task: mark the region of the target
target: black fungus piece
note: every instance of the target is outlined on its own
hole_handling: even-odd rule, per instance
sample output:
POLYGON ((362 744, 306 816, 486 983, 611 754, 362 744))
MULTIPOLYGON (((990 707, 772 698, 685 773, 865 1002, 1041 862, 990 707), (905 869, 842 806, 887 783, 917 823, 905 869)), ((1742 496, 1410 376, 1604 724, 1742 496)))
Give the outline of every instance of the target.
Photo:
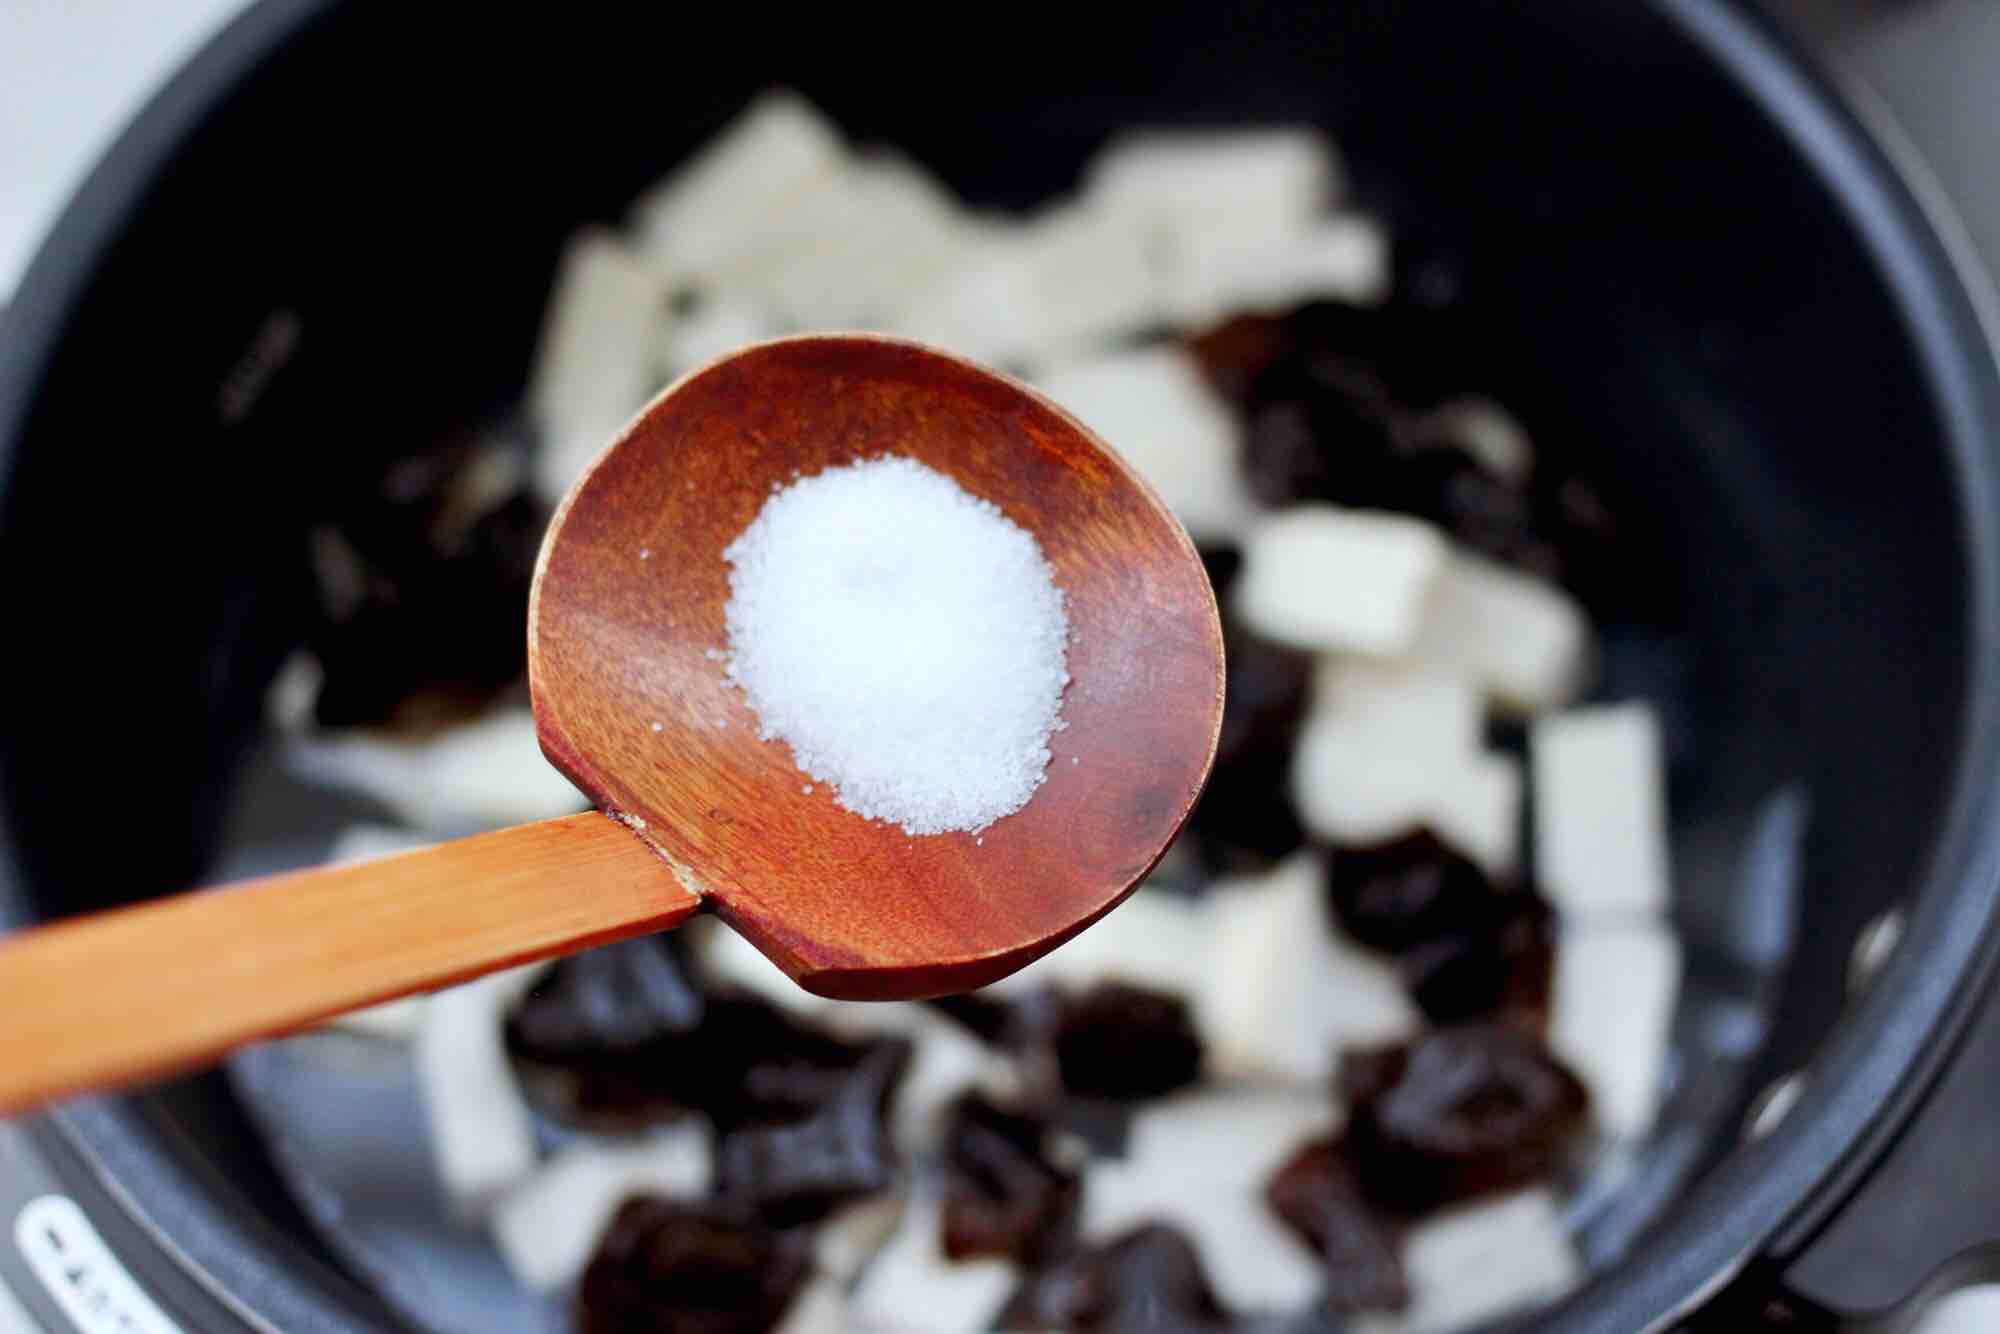
POLYGON ((986 1042, 998 1045, 1006 1041, 1016 1008, 1009 1002, 974 992, 930 999, 927 1004, 986 1042))
MULTIPOLYGON (((753 1212, 763 1222, 782 1227, 818 1219, 839 1204, 889 1186, 897 1165, 886 1118, 889 1099, 909 1060, 911 1047, 905 1039, 878 1042, 858 1065, 838 1075, 824 1102, 801 1119, 742 1126, 723 1135, 716 1147, 718 1196, 753 1212)), ((827 1072, 815 1070, 811 1080, 786 1084, 786 1094, 816 1093, 827 1072)))
POLYGON ((1006 1256, 1029 1264, 1064 1247, 1071 1236, 1081 1195, 1080 1177, 1053 1164, 1047 1151, 1051 1125, 1041 1118, 1003 1109, 976 1095, 969 1095, 956 1102, 948 1121, 944 1146, 945 1187, 942 1212, 943 1252, 953 1260, 988 1255, 1006 1256))
POLYGON ((1505 1024, 1473 1024, 1435 1031, 1403 1047, 1348 1056, 1339 1081, 1352 1102, 1347 1141, 1365 1193, 1379 1206, 1411 1214, 1524 1184, 1546 1174, 1585 1124, 1588 1097, 1579 1081, 1535 1038, 1505 1024))
POLYGON ((1135 1334, 1139 1331, 1172 1331, 1199 1334, 1228 1330, 1231 1323, 1204 1272, 1194 1245, 1183 1233, 1164 1224, 1143 1225, 1102 1245, 1078 1251, 1030 1276, 998 1313, 992 1328, 1077 1331, 1083 1334, 1135 1334))
POLYGON ((529 990, 507 1019, 509 1049, 526 1059, 557 1065, 616 1058, 653 1042, 686 1034, 696 1028, 704 1014, 704 1001, 687 976, 670 938, 652 935, 602 947, 560 960, 529 990))
POLYGON ((1553 915, 1547 903, 1531 890, 1516 890, 1495 894, 1486 913, 1409 951, 1398 960, 1407 987, 1422 1012, 1436 1025, 1449 1025, 1490 1016, 1500 1018, 1538 1034, 1545 1027, 1554 958, 1553 915))
POLYGON ((1176 996, 1119 982, 1106 982, 1064 1002, 1053 1044, 1062 1087, 1073 1095, 1127 1101, 1157 1097, 1194 1083, 1199 1078, 1202 1051, 1186 1001, 1176 996))
POLYGON ((1377 844, 1337 848, 1329 860, 1327 882, 1334 911, 1347 931, 1359 942, 1384 951, 1401 952, 1487 919, 1497 893, 1481 869, 1425 829, 1377 844))
POLYGON ((1330 1310, 1340 1313, 1374 1309, 1400 1310, 1408 1303, 1409 1293, 1400 1258, 1398 1231, 1393 1221, 1379 1215, 1366 1201, 1343 1143, 1330 1137, 1305 1144, 1273 1174, 1266 1186, 1266 1202, 1322 1259, 1326 1278, 1325 1303, 1330 1310))
POLYGON ((706 1208, 643 1196, 627 1201, 614 1216, 582 1277, 577 1298, 580 1334, 759 1334, 777 1324, 806 1278, 809 1261, 805 1240, 706 1208))
POLYGON ((1208 784, 1189 818, 1190 848, 1207 868, 1218 871, 1261 865, 1285 857, 1304 843, 1305 834, 1286 794, 1293 748, 1306 709, 1313 668, 1311 655, 1266 641, 1225 617, 1226 695, 1215 764, 1208 784))
POLYGON ((394 466, 377 493, 347 506, 339 519, 315 532, 312 550, 320 608, 305 641, 324 669, 314 717, 324 727, 394 723, 418 727, 467 716, 523 674, 526 647, 520 629, 548 509, 523 489, 495 499, 465 479, 490 468, 495 450, 455 447, 407 458, 394 466))

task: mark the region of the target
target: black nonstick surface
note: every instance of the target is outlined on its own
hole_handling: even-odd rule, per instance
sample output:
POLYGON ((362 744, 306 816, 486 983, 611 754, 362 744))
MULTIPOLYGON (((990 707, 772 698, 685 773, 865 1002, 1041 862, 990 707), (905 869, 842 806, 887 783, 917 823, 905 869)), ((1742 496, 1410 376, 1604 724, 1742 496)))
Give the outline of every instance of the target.
MULTIPOLYGON (((1075 10, 927 19, 891 36, 887 17, 723 9, 644 16, 583 4, 528 16, 270 0, 222 37, 145 115, 86 187, 23 285, 0 341, 0 598, 8 627, 0 753, 12 854, 0 912, 29 921, 198 883, 228 849, 280 841, 308 856, 344 813, 288 794, 254 759, 262 690, 299 635, 309 582, 304 534, 404 452, 508 407, 520 389, 559 242, 580 221, 609 218, 763 85, 797 85, 860 138, 895 143, 988 207, 1026 206, 1063 189, 1106 134, 1128 124, 1325 123, 1339 136, 1361 201, 1391 220, 1402 290, 1448 307, 1480 380, 1524 417, 1543 449, 1586 457, 1649 518, 1641 543, 1673 572, 1674 632, 1607 658, 1613 691, 1660 698, 1671 722, 1678 920, 1691 967, 1676 1030, 1677 1086, 1655 1141, 1585 1233, 1601 1277, 1553 1319, 1558 1328, 1635 1329, 1707 1291, 1803 1205, 1885 1108, 1983 968, 1992 895, 1990 685, 1995 587, 1992 369, 1942 252, 1876 155, 1748 19, 1703 0, 1153 8, 1141 23, 1075 10), (1857 1001, 1846 984, 1851 948, 1866 924, 1901 906, 1904 947, 1857 1001), (1773 1076, 1813 1065, 1793 1115, 1753 1148, 1741 1146, 1746 1111, 1773 1076)), ((83 1179, 106 1177, 237 1305, 289 1330, 395 1327, 380 1305, 320 1247, 217 1076, 77 1106, 35 1128, 83 1179)))

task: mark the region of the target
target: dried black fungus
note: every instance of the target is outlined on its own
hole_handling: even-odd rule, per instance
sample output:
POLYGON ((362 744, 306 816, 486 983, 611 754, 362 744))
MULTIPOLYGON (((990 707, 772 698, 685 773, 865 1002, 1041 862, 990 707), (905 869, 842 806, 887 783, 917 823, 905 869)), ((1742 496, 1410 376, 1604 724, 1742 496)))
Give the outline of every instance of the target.
POLYGON ((805 1279, 808 1261, 804 1240, 706 1208, 651 1198, 628 1200, 612 1219, 581 1279, 578 1296, 580 1334, 761 1334, 779 1321, 805 1279))
POLYGON ((1422 1012, 1435 1024, 1446 1025, 1492 1016, 1540 1033, 1546 1022, 1554 956, 1553 916, 1546 902, 1529 890, 1496 893, 1486 910, 1404 954, 1398 962, 1407 987, 1422 1012))
POLYGON ((1312 672, 1311 655, 1264 641, 1226 617, 1224 627, 1227 672, 1223 715, 1213 773, 1189 820, 1190 849, 1213 871, 1272 862, 1302 846, 1305 835, 1286 793, 1293 747, 1307 704, 1312 672))
POLYGON ((1389 952, 1405 951, 1486 918, 1496 894, 1482 870, 1425 829, 1375 845, 1337 848, 1330 858, 1327 881, 1334 909, 1346 930, 1359 942, 1389 952))
POLYGON ((1031 1263, 1063 1247, 1071 1235, 1081 1195, 1080 1177, 1052 1163, 1047 1149, 1051 1128, 1047 1120, 1003 1109, 976 1095, 967 1095, 952 1108, 944 1142, 943 1250, 952 1260, 993 1254, 1031 1263))
POLYGON ((1161 1096, 1195 1082, 1200 1075, 1201 1049, 1186 1002, 1177 996, 1117 982, 1106 982, 1064 1002, 1054 1045, 1062 1085, 1070 1094, 1118 1100, 1135 1100, 1161 1096))
POLYGON ((1139 1331, 1173 1331, 1195 1334, 1226 1330, 1232 1325, 1203 1271, 1193 1243, 1177 1229, 1156 1224, 1140 1227, 1102 1245, 1075 1252, 1031 1276, 999 1312, 992 1328, 1078 1331, 1084 1334, 1135 1334, 1139 1331))
POLYGON ((1582 1085, 1533 1037, 1503 1024, 1474 1024, 1439 1030, 1402 1047, 1351 1054, 1344 1059, 1340 1082, 1351 1103, 1348 1144, 1365 1193, 1378 1205, 1410 1214, 1521 1185, 1547 1173, 1584 1124, 1588 1101, 1582 1085))
POLYGON ((529 990, 507 1020, 510 1049, 527 1058, 557 1064, 614 1058, 651 1042, 687 1033, 702 1021, 704 1000, 689 980, 669 939, 655 936, 635 939, 595 949, 560 960, 529 990))
POLYGON ((313 551, 320 608, 305 642, 324 670, 314 708, 315 722, 326 727, 395 723, 421 728, 469 716, 523 674, 526 644, 520 630, 548 510, 525 490, 492 502, 467 496, 463 478, 487 459, 484 450, 456 447, 400 460, 380 489, 314 535, 313 551))
MULTIPOLYGON (((716 1147, 718 1196, 748 1209, 765 1222, 781 1226, 816 1220, 838 1205, 890 1185, 897 1163, 886 1119, 888 1101, 911 1055, 908 1041, 897 1039, 876 1044, 858 1065, 829 1079, 826 1071, 814 1070, 807 1081, 788 1080, 783 1092, 792 1097, 823 1093, 826 1101, 799 1119, 741 1126, 723 1135, 716 1147)), ((778 1067, 753 1066, 753 1080, 757 1072, 778 1067)))
POLYGON ((1339 1313, 1373 1309, 1401 1310, 1410 1296, 1400 1259, 1398 1231, 1392 1221, 1380 1216, 1366 1201, 1343 1143, 1330 1138, 1307 1143, 1276 1171, 1266 1186, 1266 1199, 1271 1207, 1323 1261, 1326 1284, 1324 1304, 1339 1313))

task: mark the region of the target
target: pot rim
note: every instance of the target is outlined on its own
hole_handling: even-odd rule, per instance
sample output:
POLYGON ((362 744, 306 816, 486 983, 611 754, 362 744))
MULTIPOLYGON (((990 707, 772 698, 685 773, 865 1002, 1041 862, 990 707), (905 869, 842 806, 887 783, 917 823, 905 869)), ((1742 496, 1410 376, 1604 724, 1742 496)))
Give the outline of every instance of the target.
MULTIPOLYGON (((1645 4, 1696 44, 1810 165, 1856 230, 1903 320, 1944 429, 1967 543, 1967 711, 1946 813, 1924 872, 1914 880, 1901 948, 1832 1029, 1809 1068, 1803 1096, 1774 1131, 1727 1154, 1634 1250, 1550 1313, 1545 1328, 1558 1332, 1658 1330, 1701 1303, 1761 1251, 1794 1244, 1835 1202, 1943 1066, 2000 964, 2000 934, 1991 929, 2000 903, 2000 458, 2000 366, 1994 358, 1995 302, 1939 194, 1927 189, 1907 153, 1900 162, 1823 76, 1763 24, 1723 0, 1645 0, 1645 4)), ((260 0, 220 31, 146 103, 60 213, 0 318, 0 489, 12 478, 12 447, 34 408, 35 391, 85 294, 186 142, 269 57, 335 8, 340 0, 260 0)), ((380 1328, 374 1302, 316 1264, 302 1283, 298 1247, 242 1210, 216 1204, 229 1189, 152 1149, 166 1131, 138 1099, 91 1099, 47 1113, 46 1123, 128 1213, 213 1294, 258 1326, 298 1330, 380 1328), (236 1298, 254 1292, 257 1313, 236 1298)), ((0 882, 0 922, 20 915, 0 882)))

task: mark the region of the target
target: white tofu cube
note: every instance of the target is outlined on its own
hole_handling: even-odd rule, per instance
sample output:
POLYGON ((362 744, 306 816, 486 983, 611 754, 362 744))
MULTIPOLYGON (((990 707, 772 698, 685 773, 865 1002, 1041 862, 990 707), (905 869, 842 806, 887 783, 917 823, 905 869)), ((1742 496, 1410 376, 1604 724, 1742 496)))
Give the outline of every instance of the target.
POLYGON ((1481 714, 1477 692, 1463 679, 1404 665, 1371 665, 1343 659, 1320 668, 1313 705, 1293 757, 1292 796, 1303 823, 1313 832, 1338 844, 1361 845, 1397 837, 1425 826, 1494 876, 1510 875, 1518 865, 1521 786, 1518 764, 1510 757, 1480 751, 1481 714))
POLYGON ((527 394, 530 412, 542 432, 542 446, 534 462, 533 481, 536 494, 555 504, 644 404, 654 387, 653 348, 657 326, 664 320, 666 291, 656 276, 618 240, 602 231, 586 229, 572 238, 560 262, 527 394))
POLYGON ((851 1328, 875 1331, 908 1331, 912 1334, 969 1334, 986 1329, 1020 1281, 1019 1269, 1010 1261, 988 1258, 951 1261, 942 1252, 940 1199, 928 1184, 911 1201, 893 1235, 864 1271, 850 1298, 851 1328))
POLYGON ((1403 1260, 1411 1295, 1410 1307, 1396 1315, 1363 1315, 1350 1322, 1355 1334, 1446 1334, 1560 1297, 1582 1280, 1582 1267, 1561 1224, 1553 1197, 1546 1190, 1534 1189, 1450 1212, 1411 1227, 1404 1245, 1403 1260))
POLYGON ((667 384, 745 346, 771 338, 779 332, 777 325, 763 312, 741 302, 710 293, 702 293, 693 309, 661 325, 655 353, 660 383, 667 384))
POLYGON ((1086 170, 1084 197, 1088 207, 1143 219, 1171 237, 1227 229, 1244 239, 1243 250, 1297 233, 1335 202, 1341 186, 1338 159, 1330 138, 1306 127, 1269 129, 1205 131, 1135 131, 1119 136, 1104 148, 1086 170))
POLYGON ((1545 893, 1566 917, 1578 920, 1633 919, 1662 914, 1671 898, 1663 749, 1657 716, 1645 702, 1586 707, 1535 721, 1530 733, 1538 878, 1545 893))
POLYGON ((1465 553, 1455 553, 1442 569, 1412 640, 1404 645, 1410 658, 1431 667, 1463 675, 1482 685, 1495 706, 1530 713, 1561 706, 1575 698, 1587 682, 1591 634, 1586 616, 1571 597, 1551 584, 1465 553))
POLYGON ((642 1195, 694 1200, 708 1192, 712 1170, 712 1134, 705 1120, 689 1117, 630 1144, 577 1143, 563 1148, 497 1205, 488 1223, 504 1262, 519 1282, 545 1293, 564 1287, 580 1275, 610 1219, 627 1199, 642 1195))
POLYGON ((793 1300, 772 1334, 848 1334, 856 1328, 852 1321, 844 1282, 826 1275, 815 1275, 809 1279, 793 1300))
POLYGON ((1074 208, 1058 208, 1016 226, 988 222, 968 224, 964 258, 918 292, 889 324, 894 331, 938 344, 979 360, 1012 365, 1050 366, 1075 357, 1114 338, 1144 330, 1160 319, 1158 284, 1144 254, 1143 239, 1128 219, 1074 208))
POLYGON ((530 711, 521 708, 499 711, 419 741, 394 739, 363 729, 292 738, 286 749, 287 764, 305 780, 370 796, 387 806, 401 821, 431 836, 450 836, 579 812, 590 804, 542 755, 530 711))
POLYGON ((1145 1106, 1134 1118, 1126 1158, 1093 1164, 1084 1185, 1081 1228, 1084 1239, 1100 1243, 1144 1222, 1161 1221, 1182 1228, 1194 1239, 1204 1270, 1225 1305, 1247 1310, 1303 1306, 1319 1292, 1322 1280, 1318 1258, 1272 1213, 1263 1196, 1268 1177, 1305 1142, 1332 1133, 1342 1121, 1329 1093, 1323 1088, 1309 1091, 1221 1090, 1181 1096, 1145 1106))
POLYGON ((1393 968, 1341 937, 1327 909, 1323 865, 1316 855, 1305 853, 1291 857, 1260 880, 1218 882, 1204 903, 1210 920, 1208 958, 1193 1000, 1205 1047, 1205 1076, 1223 1079, 1268 1079, 1322 1087, 1332 1078, 1341 1046, 1382 1044, 1409 1039, 1419 1028, 1419 1017, 1393 968))
POLYGON ((865 157, 822 181, 786 208, 787 231, 767 242, 762 250, 733 264, 725 284, 770 312, 781 323, 796 328, 875 328, 889 326, 922 293, 975 254, 976 232, 941 184, 913 163, 892 156, 865 157))
POLYGON ((1663 1090, 1670 1035, 1682 967, 1679 941, 1669 929, 1653 923, 1618 924, 1565 920, 1558 940, 1551 991, 1550 1047, 1579 1077, 1590 1092, 1596 1123, 1610 1137, 1627 1140, 1643 1136, 1652 1126, 1663 1090))
POLYGON ((1438 837, 1495 878, 1509 878, 1518 871, 1523 783, 1520 764, 1513 756, 1502 753, 1478 754, 1466 767, 1453 771, 1433 798, 1426 820, 1438 837))
POLYGON ((1229 408, 1209 386, 1191 355, 1181 348, 1163 346, 1112 354, 1049 371, 1038 379, 1041 390, 1079 418, 1145 477, 1193 535, 1201 539, 1233 540, 1251 520, 1256 506, 1240 473, 1241 431, 1229 408))
POLYGON ((1332 655, 1321 658, 1314 668, 1311 705, 1314 716, 1336 716, 1347 728, 1376 730, 1393 737, 1402 748, 1426 759, 1443 763, 1479 751, 1483 741, 1483 704, 1478 690, 1467 679, 1405 662, 1332 655))
POLYGON ((1166 279, 1168 294, 1162 299, 1173 319, 1186 326, 1206 325, 1239 313, 1279 314, 1311 300, 1340 300, 1359 305, 1377 304, 1388 296, 1392 279, 1388 236, 1378 223, 1355 214, 1316 220, 1295 235, 1248 245, 1228 234, 1202 236, 1205 245, 1191 240, 1173 255, 1166 279))
POLYGON ((702 277, 743 252, 755 249, 767 229, 781 226, 789 204, 820 178, 839 169, 847 154, 837 128, 798 94, 780 89, 764 93, 695 156, 652 189, 635 205, 632 222, 647 263, 676 280, 702 277))
POLYGON ((1251 629, 1274 640, 1302 648, 1388 656, 1402 652, 1415 640, 1432 588, 1446 565, 1447 543, 1430 524, 1405 516, 1312 504, 1260 518, 1248 531, 1242 569, 1233 587, 1237 609, 1251 629))
POLYGON ((819 1223, 813 1234, 813 1258, 816 1269, 822 1274, 846 1283, 862 1270, 895 1232, 907 1205, 907 1198, 900 1192, 885 1191, 840 1207, 819 1223))
POLYGON ((502 1027, 506 1009, 523 994, 546 965, 536 964, 499 972, 434 994, 425 1008, 415 1044, 415 1071, 425 1110, 434 1161, 450 1210, 467 1222, 483 1218, 507 1191, 528 1177, 537 1164, 531 1118, 504 1049, 502 1027))

